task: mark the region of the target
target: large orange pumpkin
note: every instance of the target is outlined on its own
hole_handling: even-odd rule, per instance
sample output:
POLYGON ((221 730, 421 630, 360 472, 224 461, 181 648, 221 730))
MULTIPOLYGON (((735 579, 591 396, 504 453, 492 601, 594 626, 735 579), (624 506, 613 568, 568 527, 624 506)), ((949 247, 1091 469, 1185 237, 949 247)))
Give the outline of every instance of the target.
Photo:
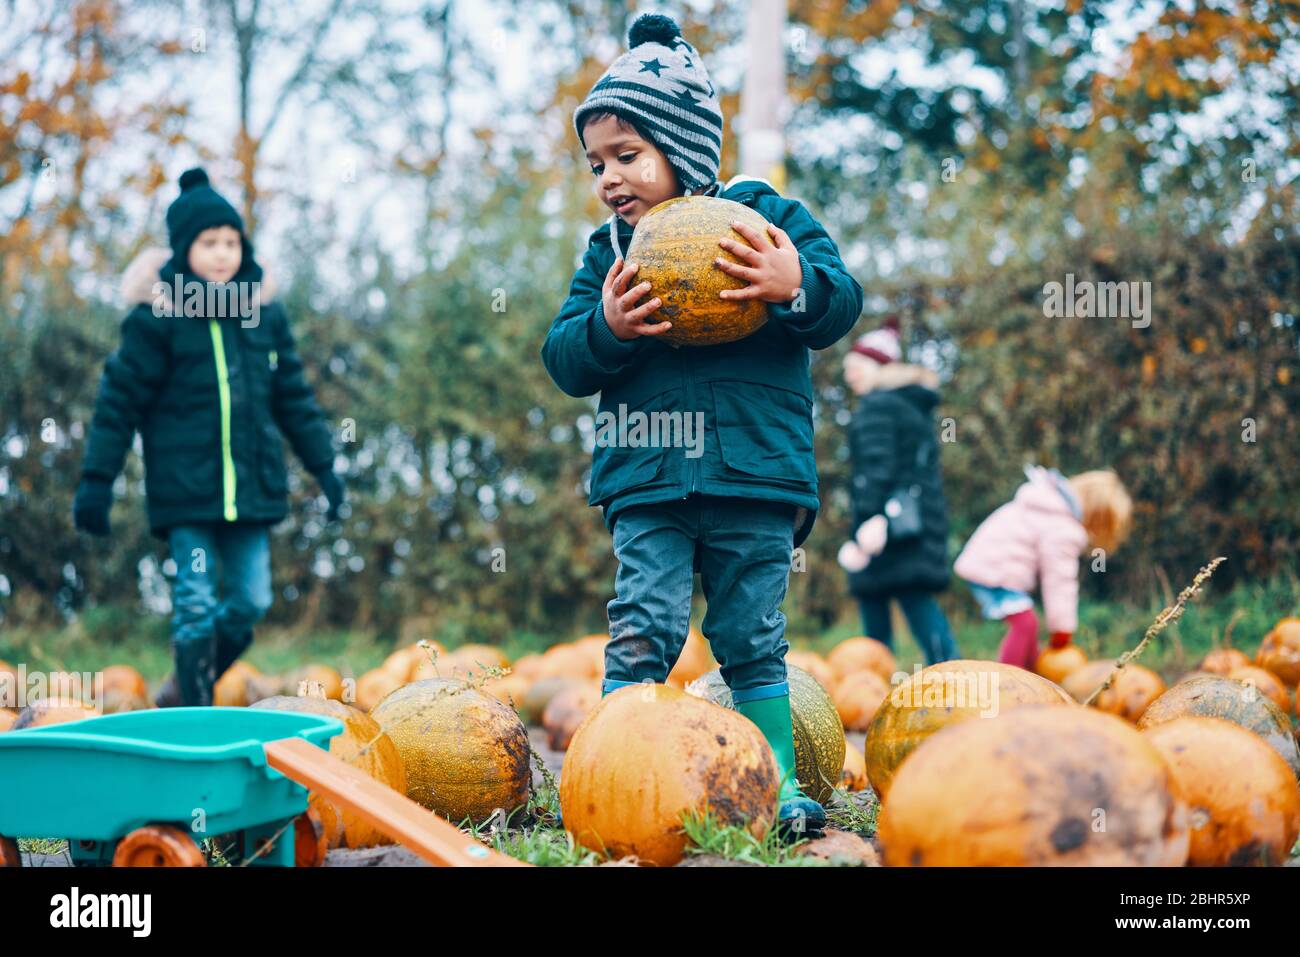
POLYGON ((249 701, 247 684, 248 679, 260 675, 259 670, 244 660, 240 659, 235 661, 217 680, 213 692, 213 704, 217 706, 240 707, 248 705, 249 701))
POLYGON ((1047 648, 1038 657, 1035 666, 1036 672, 1054 683, 1060 684, 1071 674, 1088 663, 1085 653, 1076 645, 1072 643, 1060 648, 1047 648))
POLYGON ((929 666, 893 688, 880 707, 868 728, 864 751, 868 777, 873 787, 883 800, 886 796, 893 777, 902 763, 926 738, 949 725, 979 717, 995 717, 1016 706, 1030 704, 1071 705, 1073 700, 1059 686, 1036 674, 1011 665, 988 661, 958 659, 929 666))
POLYGON ((1300 748, 1293 733, 1290 718, 1272 701, 1255 688, 1223 676, 1209 676, 1189 680, 1175 685, 1153 702, 1137 724, 1143 729, 1185 716, 1198 716, 1224 718, 1257 734, 1279 754, 1295 774, 1300 778, 1300 748))
POLYGON ((1286 686, 1279 677, 1272 672, 1254 665, 1248 665, 1235 669, 1228 674, 1229 678, 1240 681, 1255 688, 1275 703, 1284 711, 1289 712, 1291 708, 1291 700, 1286 686))
POLYGON ((572 643, 565 643, 552 646, 545 651, 537 668, 536 679, 562 677, 589 679, 599 679, 603 671, 603 656, 598 665, 590 653, 572 643))
POLYGON ((540 724, 546 708, 554 697, 566 688, 589 681, 590 679, 556 675, 538 678, 531 683, 518 706, 517 710, 526 724, 540 724))
POLYGON ((683 814, 710 811, 724 823, 743 826, 760 838, 774 822, 777 800, 777 773, 772 751, 759 730, 744 716, 666 685, 638 685, 621 688, 605 697, 574 735, 564 761, 560 782, 560 799, 564 826, 582 846, 618 857, 635 855, 641 862, 671 867, 683 857, 687 841, 682 826, 683 814))
POLYGON ((0 659, 0 702, 7 706, 15 705, 18 701, 19 675, 17 670, 10 662, 0 659))
POLYGON ((531 684, 531 680, 512 672, 504 676, 486 681, 480 686, 480 690, 490 695, 518 712, 525 695, 531 684))
POLYGON ((1288 686, 1295 687, 1300 680, 1300 617, 1288 617, 1280 620, 1264 638, 1259 649, 1255 663, 1278 675, 1288 686))
POLYGON ((12 727, 18 718, 18 713, 12 709, 6 708, 0 708, 0 732, 9 731, 12 727))
POLYGON ((809 673, 824 688, 829 691, 839 679, 839 675, 822 656, 813 651, 796 649, 788 652, 786 656, 786 664, 796 666, 809 673))
POLYGON ((105 668, 102 673, 102 688, 105 694, 115 690, 123 692, 128 697, 148 698, 148 684, 138 670, 128 665, 112 665, 105 668))
POLYGON ((846 739, 844 765, 839 786, 841 790, 854 792, 866 790, 870 785, 866 774, 865 759, 862 751, 851 742, 846 739))
MULTIPOLYGON (((795 753, 795 775, 804 794, 823 804, 830 800, 842 774, 845 758, 845 731, 831 697, 813 676, 787 661, 787 675, 795 753)), ((732 693, 717 669, 691 682, 686 691, 728 708, 734 708, 732 693)))
MULTIPOLYGON (((250 707, 260 709, 300 712, 337 718, 343 722, 343 732, 331 739, 328 750, 331 755, 357 768, 399 793, 406 794, 406 778, 402 757, 395 745, 372 717, 346 704, 314 694, 295 696, 275 696, 258 701, 250 707)), ((392 839, 345 807, 337 805, 313 791, 309 796, 309 805, 319 812, 329 848, 359 848, 393 843, 392 839)))
POLYGON ((679 688, 684 688, 686 684, 699 678, 717 667, 708 642, 700 631, 693 626, 688 629, 688 635, 682 651, 666 679, 668 685, 679 688))
POLYGON ((530 750, 526 729, 514 711, 494 698, 456 679, 436 678, 410 683, 390 693, 370 713, 401 752, 407 777, 407 796, 457 824, 467 819, 477 823, 487 820, 498 810, 508 815, 527 801, 531 781, 530 750))
POLYGON ((844 727, 852 731, 866 731, 890 690, 890 685, 876 671, 864 670, 847 674, 831 687, 831 696, 844 727))
POLYGON ((397 670, 381 666, 365 673, 357 680, 355 688, 355 702, 345 702, 354 704, 362 711, 370 711, 385 697, 405 683, 404 679, 398 677, 397 670))
POLYGON ((887 866, 1032 866, 1051 865, 1182 866, 1189 850, 1188 809, 1166 764, 1157 749, 1129 724, 1113 716, 1084 708, 1031 705, 1012 709, 993 721, 970 720, 949 726, 918 747, 897 772, 880 813, 878 833, 887 866))
POLYGON ((18 714, 10 729, 15 731, 27 728, 42 727, 76 721, 96 716, 99 712, 93 707, 78 699, 61 697, 43 699, 24 707, 18 714))
POLYGON ((1198 666, 1197 670, 1213 674, 1228 675, 1232 670, 1252 664, 1250 658, 1237 648, 1229 646, 1221 646, 1208 652, 1198 666))
POLYGON ((548 733, 548 745, 552 750, 563 751, 567 749, 576 730, 600 701, 602 689, 600 683, 583 681, 570 684, 553 696, 543 712, 541 723, 548 733))
MULTIPOLYGON (((1149 705, 1167 689, 1164 681, 1157 673, 1141 665, 1130 663, 1120 670, 1110 688, 1103 692, 1094 700, 1092 707, 1116 715, 1135 723, 1149 705)), ((1071 673, 1061 685, 1081 704, 1099 686, 1114 669, 1115 663, 1112 659, 1090 662, 1071 673)))
POLYGON ((897 669, 895 657, 889 647, 872 638, 859 636, 843 640, 836 645, 827 656, 827 662, 841 678, 851 673, 862 670, 873 670, 889 684, 892 680, 897 669))
POLYGON ((286 693, 291 696, 299 695, 304 682, 316 682, 322 686, 327 699, 342 700, 343 692, 343 679, 339 671, 330 666, 318 663, 310 663, 292 671, 285 677, 283 685, 286 693))
POLYGON ((651 319, 672 321, 673 328, 658 337, 669 344, 700 346, 733 342, 752 334, 767 321, 767 304, 759 299, 731 300, 719 297, 721 290, 744 288, 749 283, 726 274, 714 264, 718 258, 735 263, 742 262, 718 244, 725 237, 747 246, 749 242, 730 227, 737 220, 757 230, 770 246, 766 219, 748 206, 729 200, 703 196, 673 198, 659 204, 640 217, 627 251, 626 261, 640 264, 633 283, 648 281, 651 287, 643 302, 655 296, 663 302, 651 319))
POLYGON ((1148 727, 1143 733, 1165 759, 1190 810, 1191 842, 1188 863, 1201 866, 1278 865, 1286 859, 1300 832, 1300 785, 1286 762, 1261 739, 1240 726, 1219 718, 1188 716, 1148 727))

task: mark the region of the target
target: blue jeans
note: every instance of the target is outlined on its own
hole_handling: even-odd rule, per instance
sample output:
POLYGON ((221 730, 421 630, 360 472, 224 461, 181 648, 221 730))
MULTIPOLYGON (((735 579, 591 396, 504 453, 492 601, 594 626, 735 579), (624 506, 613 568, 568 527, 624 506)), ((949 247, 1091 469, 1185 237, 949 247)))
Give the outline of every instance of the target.
POLYGON ((889 603, 891 599, 898 601, 911 631, 922 651, 927 665, 958 658, 959 652, 946 617, 931 593, 917 590, 906 590, 886 596, 859 599, 865 634, 893 648, 889 603))
POLYGON ((734 692, 785 682, 785 617, 779 608, 785 596, 792 557, 795 507, 781 503, 696 495, 676 502, 630 506, 618 516, 612 533, 614 552, 619 563, 616 575, 616 598, 608 604, 611 639, 605 650, 605 677, 619 682, 664 681, 682 651, 688 634, 695 562, 698 557, 702 589, 708 605, 701 629, 720 665, 723 679, 734 692))
POLYGON ((176 657, 177 675, 183 704, 205 704, 211 701, 211 685, 251 643, 253 625, 265 615, 272 603, 269 532, 266 525, 217 523, 173 527, 169 533, 170 551, 177 568, 173 591, 172 641, 176 657), (218 599, 218 573, 224 595, 218 599))

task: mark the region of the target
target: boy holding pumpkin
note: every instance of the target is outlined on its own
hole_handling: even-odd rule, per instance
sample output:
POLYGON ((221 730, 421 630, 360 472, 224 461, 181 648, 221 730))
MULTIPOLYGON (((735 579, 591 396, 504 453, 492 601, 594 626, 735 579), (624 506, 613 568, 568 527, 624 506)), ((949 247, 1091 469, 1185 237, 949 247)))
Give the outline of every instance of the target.
POLYGON ((600 395, 600 410, 617 416, 619 409, 704 417, 702 454, 689 456, 680 448, 599 444, 593 453, 589 504, 602 506, 618 563, 615 598, 608 605, 611 638, 606 648, 604 693, 642 681, 664 682, 688 635, 694 571, 698 569, 708 606, 702 627, 739 710, 758 726, 772 746, 781 779, 779 820, 787 827, 799 819, 811 830, 824 826, 825 809, 799 791, 794 760, 782 603, 795 547, 808 537, 819 505, 813 443, 810 349, 826 349, 849 332, 861 312, 862 294, 830 237, 798 201, 782 197, 765 181, 737 177, 724 187, 717 181, 723 125, 718 98, 699 55, 667 16, 645 15, 629 31, 629 50, 612 64, 575 113, 575 127, 596 180, 596 191, 614 214, 594 233, 541 353, 556 385, 572 396, 600 395), (673 348, 658 338, 672 323, 657 321, 648 283, 632 284, 638 266, 622 259, 638 220, 655 205, 680 195, 713 195, 752 207, 768 221, 767 236, 739 223, 732 227, 749 245, 720 237, 718 244, 742 262, 715 261, 715 266, 749 285, 720 294, 726 299, 766 301, 768 322, 745 339, 721 345, 673 348))

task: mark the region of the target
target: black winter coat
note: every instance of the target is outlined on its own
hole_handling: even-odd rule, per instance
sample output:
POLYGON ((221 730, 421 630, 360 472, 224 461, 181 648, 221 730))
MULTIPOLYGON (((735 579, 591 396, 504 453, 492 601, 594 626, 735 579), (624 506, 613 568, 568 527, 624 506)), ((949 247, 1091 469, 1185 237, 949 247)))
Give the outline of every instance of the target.
POLYGON ((922 533, 917 537, 901 541, 887 540, 885 549, 860 572, 850 573, 850 591, 861 597, 882 597, 910 588, 936 592, 948 586, 949 574, 947 547, 948 524, 939 463, 939 444, 934 432, 933 411, 938 401, 938 392, 923 385, 912 384, 873 391, 861 397, 850 424, 853 531, 863 522, 882 512, 886 501, 898 487, 915 483, 921 486, 922 533), (918 449, 926 443, 925 467, 917 473, 918 449))
MULTIPOLYGON (((120 471, 136 430, 142 435, 148 512, 151 529, 161 537, 174 525, 226 521, 274 523, 287 515, 287 481, 281 432, 313 475, 332 468, 334 455, 330 431, 303 371, 284 309, 277 302, 263 302, 256 325, 236 317, 219 319, 155 314, 151 303, 139 302, 123 320, 121 344, 106 362, 99 388, 82 472, 111 482, 120 471)), ((144 268, 139 260, 131 269, 156 281, 158 267, 144 268)), ((131 295, 138 299, 141 286, 137 275, 131 295)))

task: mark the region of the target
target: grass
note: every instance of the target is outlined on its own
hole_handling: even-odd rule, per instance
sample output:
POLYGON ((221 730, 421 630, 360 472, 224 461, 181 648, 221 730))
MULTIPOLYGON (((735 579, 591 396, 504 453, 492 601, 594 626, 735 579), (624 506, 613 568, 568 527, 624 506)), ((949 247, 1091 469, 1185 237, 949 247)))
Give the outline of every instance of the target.
POLYGON ((762 837, 755 837, 748 828, 720 821, 712 812, 707 809, 699 814, 688 814, 683 817, 683 829, 689 841, 686 852, 688 857, 708 856, 720 858, 733 863, 766 866, 826 866, 826 861, 804 856, 799 851, 807 842, 802 839, 788 843, 782 840, 776 827, 769 828, 762 837))
MULTIPOLYGON (((62 628, 10 627, 0 634, 0 658, 33 670, 95 671, 114 663, 134 665, 150 681, 160 681, 172 667, 166 618, 100 607, 62 628)), ((1277 619, 1300 612, 1300 578, 1280 576, 1266 582, 1242 584, 1224 593, 1211 581, 1184 618, 1161 634, 1142 655, 1141 663, 1173 678, 1187 671, 1226 635, 1250 655, 1277 619)), ((308 662, 320 662, 355 677, 380 664, 393 649, 392 642, 367 632, 343 629, 306 632, 296 629, 261 627, 246 658, 265 673, 281 674, 308 662)), ((1090 658, 1115 657, 1134 646, 1159 612, 1175 598, 1172 590, 1141 605, 1080 601, 1080 625, 1075 640, 1090 658)), ((1004 633, 1004 625, 979 619, 968 591, 959 582, 941 597, 964 657, 994 658, 1004 633)), ((811 636, 792 627, 788 635, 791 645, 825 652, 846 637, 861 633, 860 624, 847 605, 844 619, 820 635, 811 636)), ((900 617, 896 622, 894 646, 900 668, 908 671, 923 660, 900 617)), ((504 649, 513 657, 544 647, 549 642, 539 634, 519 633, 504 649)), ((568 634, 553 636, 553 642, 574 638, 568 634)), ((1189 581, 1195 568, 1182 577, 1189 581)))
MULTIPOLYGON (((1262 638, 1280 618, 1300 613, 1300 578, 1280 576, 1266 582, 1243 584, 1224 592, 1211 581, 1182 618, 1159 635, 1143 653, 1140 663, 1161 673, 1169 681, 1190 670, 1211 649, 1222 643, 1226 633, 1230 643, 1252 656, 1262 638)), ((1142 605, 1080 601, 1079 627, 1074 640, 1090 659, 1115 658, 1135 646, 1161 610, 1174 602, 1175 594, 1172 589, 1142 605)), ((968 590, 958 582, 940 600, 949 616, 962 658, 994 659, 1006 629, 1002 623, 981 620, 968 590)), ((849 617, 816 638, 803 638, 792 632, 790 645, 827 653, 839 640, 862 633, 859 621, 849 617)), ((914 664, 925 664, 901 617, 896 614, 894 648, 900 670, 911 671, 914 664)), ((1197 569, 1189 569, 1179 577, 1179 583, 1190 581, 1197 569)))

